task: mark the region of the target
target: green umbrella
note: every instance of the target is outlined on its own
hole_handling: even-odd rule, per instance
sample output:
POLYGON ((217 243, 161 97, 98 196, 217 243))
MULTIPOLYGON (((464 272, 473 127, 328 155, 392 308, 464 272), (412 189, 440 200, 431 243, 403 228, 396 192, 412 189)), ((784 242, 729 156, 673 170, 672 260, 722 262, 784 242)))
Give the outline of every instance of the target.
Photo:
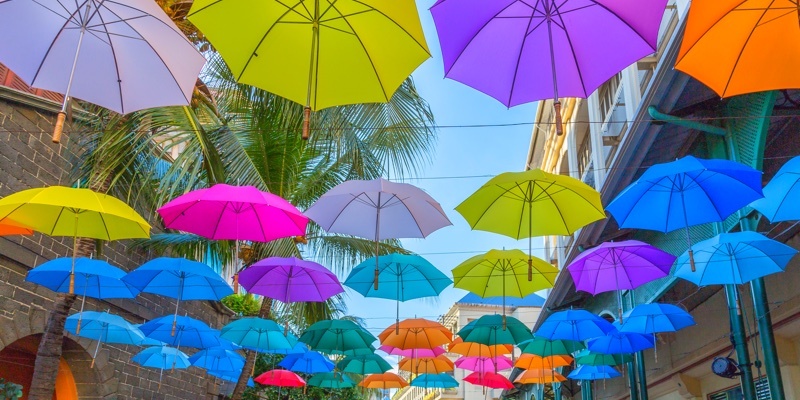
POLYGON ((485 315, 469 323, 460 330, 458 334, 464 342, 473 342, 487 345, 512 344, 516 345, 527 340, 532 339, 532 335, 528 327, 516 318, 497 315, 485 315))
POLYGON ((348 352, 354 352, 360 349, 366 349, 371 348, 371 344, 377 340, 374 336, 364 329, 351 321, 345 320, 324 320, 311 325, 302 335, 299 339, 302 342, 308 344, 311 349, 325 353, 340 354, 344 354, 348 352))
POLYGON ((526 353, 538 355, 544 357, 555 355, 569 355, 577 351, 585 349, 583 343, 577 341, 563 340, 550 340, 540 337, 534 336, 534 338, 525 342, 519 344, 522 353, 526 353))
POLYGON ((327 373, 321 373, 315 374, 308 380, 307 385, 333 389, 341 389, 354 387, 355 383, 347 376, 339 372, 331 372, 327 373))
POLYGON ((376 373, 378 374, 386 372, 392 369, 392 366, 380 356, 376 354, 367 354, 365 355, 349 356, 341 360, 337 365, 337 367, 340 371, 364 375, 376 373))
POLYGON ((617 354, 611 355, 592 352, 588 350, 582 350, 576 357, 576 364, 596 366, 603 365, 612 366, 630 362, 632 358, 630 355, 622 354, 617 354))

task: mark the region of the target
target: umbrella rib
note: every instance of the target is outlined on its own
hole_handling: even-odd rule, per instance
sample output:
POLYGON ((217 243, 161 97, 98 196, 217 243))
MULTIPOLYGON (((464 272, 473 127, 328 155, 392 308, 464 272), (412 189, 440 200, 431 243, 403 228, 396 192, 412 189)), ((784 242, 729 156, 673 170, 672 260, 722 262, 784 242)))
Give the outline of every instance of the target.
MULTIPOLYGON (((125 110, 122 86, 122 82, 120 74, 116 51, 110 34, 109 33, 104 19, 102 13, 97 12, 96 14, 101 23, 99 27, 101 27, 103 32, 106 34, 108 40, 107 44, 110 48, 112 57, 114 61, 114 69, 117 79, 117 83, 120 105, 120 110, 125 110)), ((145 39, 144 41, 163 63, 163 59, 145 39)), ((125 24, 140 36, 142 36, 132 25, 125 23, 125 24)), ((107 7, 106 8, 109 12, 121 20, 123 19, 107 7)), ((174 75, 170 74, 169 75, 175 80, 174 75)))
POLYGON ((676 67, 682 60, 686 55, 690 53, 693 49, 712 29, 733 11, 744 4, 750 0, 742 0, 737 4, 732 6, 728 11, 724 13, 715 21, 708 26, 711 27, 701 34, 694 43, 693 43, 684 51, 682 55, 679 55, 675 63, 676 67))
POLYGON ((511 104, 513 96, 517 78, 520 66, 520 62, 524 51, 527 40, 529 36, 527 33, 533 22, 535 16, 532 15, 528 17, 529 20, 525 30, 526 34, 523 37, 518 54, 513 76, 510 87, 508 100, 506 104, 509 105, 511 104))
MULTIPOLYGON (((72 21, 76 14, 80 13, 81 8, 79 7, 65 18, 65 22, 59 30, 57 35, 52 40, 50 45, 47 50, 43 55, 42 60, 37 68, 36 72, 33 76, 30 83, 34 85, 37 78, 43 66, 45 61, 48 57, 56 42, 59 38, 64 30, 67 26, 72 21)), ((45 8, 49 10, 50 8, 43 6, 40 2, 36 1, 36 3, 45 8)), ((64 17, 57 13, 56 14, 62 17, 64 17)))
MULTIPOLYGON (((558 9, 561 6, 556 6, 556 14, 561 22, 563 26, 562 28, 566 37, 572 56, 581 85, 583 89, 584 94, 588 94, 586 86, 577 56, 566 24, 563 17, 558 9)), ((623 21, 629 28, 633 29, 627 22, 623 21)), ((616 15, 606 8, 612 15, 616 15)), ((593 0, 594 3, 597 4, 597 0, 593 0)), ((552 41, 549 46, 553 46, 552 41)), ((636 32, 640 37, 642 36, 637 32, 636 32)), ((551 61, 555 63, 555 59, 551 61)), ((555 0, 553 2, 555 6, 555 0)), ((618 17, 619 18, 622 22, 622 19, 618 17)))
POLYGON ((358 3, 368 7, 372 8, 372 10, 382 15, 386 18, 392 22, 400 29, 410 37, 430 56, 431 56, 430 52, 425 44, 426 43, 421 43, 409 32, 405 28, 405 27, 398 23, 393 19, 380 10, 368 5, 362 1, 354 0, 355 3, 358 3))

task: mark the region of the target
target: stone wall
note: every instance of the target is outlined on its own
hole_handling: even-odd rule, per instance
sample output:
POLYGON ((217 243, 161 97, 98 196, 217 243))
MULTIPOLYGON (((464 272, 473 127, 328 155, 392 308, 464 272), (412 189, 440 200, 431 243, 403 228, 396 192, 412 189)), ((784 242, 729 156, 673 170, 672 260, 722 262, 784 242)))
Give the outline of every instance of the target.
MULTIPOLYGON (((0 86, 0 196, 6 196, 20 190, 51 185, 72 185, 69 176, 78 155, 73 135, 68 128, 60 145, 51 143, 50 138, 58 104, 0 86)), ((71 336, 65 342, 64 358, 69 364, 77 383, 80 398, 159 399, 217 399, 218 382, 197 368, 165 372, 159 389, 159 370, 139 368, 129 358, 141 348, 130 346, 104 345, 99 351, 94 368, 89 368, 96 342, 71 336)), ((45 288, 23 281, 28 270, 44 262, 71 254, 71 238, 54 238, 36 234, 32 236, 0 237, 0 350, 21 338, 42 333, 49 310, 56 294, 45 288)), ((100 301, 87 298, 85 310, 109 311, 122 316, 132 323, 139 323, 173 312, 175 305, 174 300, 152 295, 143 294, 133 300, 100 301)), ((181 303, 181 312, 204 321, 218 329, 228 321, 231 314, 217 304, 203 301, 181 303)), ((106 244, 101 257, 128 272, 147 260, 144 254, 130 250, 123 241, 106 244)), ((81 303, 77 301, 74 312, 78 312, 81 303)))

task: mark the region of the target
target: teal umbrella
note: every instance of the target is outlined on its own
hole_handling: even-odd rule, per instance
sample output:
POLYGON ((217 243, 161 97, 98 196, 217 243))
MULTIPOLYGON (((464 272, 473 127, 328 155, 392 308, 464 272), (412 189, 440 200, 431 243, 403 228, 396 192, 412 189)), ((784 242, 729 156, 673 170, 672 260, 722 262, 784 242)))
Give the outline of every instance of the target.
POLYGON ((337 363, 337 367, 340 371, 362 375, 373 374, 377 373, 378 374, 386 372, 392 369, 392 366, 380 356, 376 354, 366 354, 368 355, 352 356, 348 356, 337 363))
POLYGON ((600 366, 601 365, 620 365, 631 361, 632 359, 631 355, 621 354, 604 354, 588 351, 590 350, 584 350, 577 354, 575 359, 577 364, 582 365, 600 366))
POLYGON ((324 320, 313 324, 303 333, 299 339, 302 342, 307 344, 311 349, 325 353, 338 354, 345 354, 346 352, 362 350, 372 348, 371 344, 377 340, 374 336, 364 329, 351 321, 345 320, 324 320))
POLYGON ((427 388, 440 388, 442 389, 459 387, 459 383, 451 376, 447 373, 441 373, 437 374, 420 374, 410 382, 410 386, 413 386, 427 388))
POLYGON ((339 372, 330 372, 326 373, 321 373, 315 374, 308 380, 307 385, 333 389, 341 389, 354 387, 356 384, 347 376, 339 372))
POLYGON ((283 333, 283 328, 271 320, 253 317, 248 317, 239 319, 228 324, 223 327, 220 333, 220 337, 228 340, 240 346, 259 351, 268 352, 276 350, 291 350, 294 346, 289 339, 283 333))
POLYGON ((582 342, 569 340, 549 340, 545 338, 534 335, 533 339, 519 343, 519 347, 523 353, 535 354, 542 357, 546 357, 556 355, 569 355, 577 351, 585 349, 585 345, 582 342))
POLYGON ((469 323, 457 333, 464 342, 472 342, 487 345, 511 344, 516 345, 520 343, 533 338, 529 328, 516 318, 499 315, 485 315, 469 323))

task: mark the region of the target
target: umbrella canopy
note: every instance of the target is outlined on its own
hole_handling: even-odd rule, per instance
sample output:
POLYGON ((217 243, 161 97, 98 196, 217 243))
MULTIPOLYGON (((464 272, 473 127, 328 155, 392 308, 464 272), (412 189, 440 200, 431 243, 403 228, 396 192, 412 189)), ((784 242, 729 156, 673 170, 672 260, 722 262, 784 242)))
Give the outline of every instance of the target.
POLYGON ((394 389, 399 389, 410 385, 407 381, 398 375, 390 372, 387 372, 382 374, 375 374, 369 375, 362 380, 358 385, 359 386, 370 389, 379 389, 383 390, 394 389))
POLYGON ((488 346, 496 345, 509 344, 515 345, 532 338, 529 328, 516 318, 497 315, 485 315, 471 322, 461 329, 457 334, 466 342, 474 342, 484 344, 488 346))
POLYGON ((356 383, 346 375, 339 372, 328 372, 326 373, 322 373, 314 374, 308 381, 308 385, 332 389, 341 389, 354 387, 356 383))
POLYGON ((471 342, 465 342, 459 336, 448 348, 448 352, 457 354, 468 357, 495 357, 499 355, 503 355, 512 354, 514 346, 510 344, 490 345, 492 346, 471 342))
POLYGON ((621 376, 620 372, 608 365, 580 365, 568 375, 568 378, 576 380, 594 380, 615 378, 621 376))
POLYGON ((452 341, 452 332, 441 324, 437 322, 419 318, 406 319, 388 327, 378 336, 380 340, 381 344, 390 346, 401 349, 430 349, 451 343, 452 341))
POLYGON ((668 332, 674 332, 687 327, 695 325, 694 318, 687 312, 676 306, 669 304, 651 303, 653 304, 642 304, 635 307, 628 313, 625 321, 620 329, 623 332, 631 332, 645 334, 668 332))
POLYGON ((214 240, 241 240, 267 242, 281 238, 305 235, 308 218, 286 200, 276 195, 261 191, 252 186, 235 186, 224 184, 216 184, 209 188, 196 190, 175 198, 158 209, 166 227, 196 234, 214 240))
POLYGON ((540 356, 528 353, 523 353, 515 362, 513 366, 522 369, 553 369, 558 367, 567 366, 571 364, 574 359, 570 356, 564 355, 540 356))
POLYGON ((232 289, 220 276, 206 264, 181 258, 159 257, 145 263, 122 278, 125 283, 143 292, 157 294, 181 300, 219 300, 233 293, 232 289))
POLYGON ((562 340, 582 341, 593 338, 603 336, 610 332, 616 331, 612 324, 600 317, 585 310, 576 309, 557 312, 550 315, 540 326, 535 335, 546 339, 553 340, 564 339, 562 340))
POLYGON ((0 236, 21 235, 32 235, 34 231, 30 228, 7 218, 0 220, 0 236))
POLYGON ((711 1, 699 2, 689 9, 688 18, 679 54, 675 67, 702 82, 722 97, 727 97, 748 93, 800 87, 800 82, 792 71, 796 71, 800 66, 796 45, 800 45, 800 30, 797 22, 796 3, 786 0, 769 1, 743 0, 739 1, 711 1), (780 41, 776 42, 776 37, 781 37, 780 41))
POLYGON ((344 285, 367 297, 372 297, 403 301, 425 297, 434 297, 439 295, 445 288, 451 284, 452 280, 421 256, 393 253, 370 258, 357 265, 350 273, 345 281, 344 285), (379 281, 385 283, 376 290, 374 288, 374 267, 377 262, 379 273, 379 281))
POLYGON ((443 354, 439 356, 430 358, 404 358, 399 361, 398 365, 398 369, 404 371, 408 371, 414 374, 435 374, 453 371, 455 366, 453 362, 443 354))
POLYGON ((584 350, 577 354, 575 360, 578 365, 587 365, 596 366, 600 365, 604 366, 611 365, 620 365, 632 361, 632 356, 624 354, 605 354, 592 352, 588 350, 584 350))
POLYGON ((239 282, 250 292, 279 300, 285 303, 293 302, 322 302, 344 291, 335 274, 320 264, 292 257, 288 258, 270 257, 259 261, 248 267, 240 273, 239 282))
POLYGON ((655 342, 653 336, 636 333, 613 331, 603 336, 589 339, 587 343, 587 347, 590 351, 603 354, 628 354, 654 347, 655 342))
MULTIPOLYGON (((206 373, 211 376, 219 378, 225 381, 236 383, 239 377, 239 373, 230 373, 230 371, 219 371, 207 370, 206 373)), ((255 384, 253 378, 248 378, 247 387, 255 387, 255 384)))
POLYGON ((428 388, 437 388, 441 389, 454 388, 459 386, 459 383, 451 376, 446 373, 433 374, 427 373, 419 374, 419 375, 410 382, 410 386, 428 388))
POLYGON ((746 231, 722 234, 696 244, 694 256, 696 271, 692 271, 688 251, 679 257, 674 275, 694 283, 699 286, 705 286, 715 284, 742 284, 763 276, 784 271, 790 260, 797 254, 797 250, 780 242, 770 239, 756 232, 746 231))
MULTIPOLYGON (((119 298, 134 298, 140 291, 125 284, 121 279, 126 275, 124 271, 111 265, 104 261, 80 257, 74 259, 74 291, 81 295, 100 299, 119 298)), ((58 258, 44 263, 29 271, 25 279, 30 282, 44 286, 53 291, 63 293, 69 293, 70 274, 73 268, 73 258, 58 258)))
POLYGON ((285 387, 301 387, 306 385, 306 381, 295 373, 287 370, 274 369, 263 373, 254 379, 254 381, 260 384, 268 386, 285 387))
POLYGON ((219 331, 211 328, 202 321, 188 317, 182 316, 175 317, 170 315, 154 319, 140 326, 139 329, 148 337, 178 348, 183 347, 188 347, 204 349, 222 345, 219 336, 219 331), (174 330, 173 333, 173 322, 176 321, 174 330))
POLYGON ((566 381, 566 378, 561 374, 550 369, 532 369, 524 371, 513 381, 524 384, 542 384, 560 382, 566 381))
POLYGON ((353 322, 346 320, 324 320, 313 324, 305 330, 299 339, 302 342, 308 344, 310 348, 324 353, 339 354, 344 354, 344 352, 365 349, 370 349, 374 350, 371 345, 377 339, 367 331, 353 322))
POLYGON ((342 372, 352 373, 360 375, 364 375, 376 373, 383 373, 392 369, 392 366, 380 356, 376 354, 366 354, 368 355, 348 356, 337 363, 337 369, 342 372))
POLYGON ((259 351, 265 352, 269 352, 277 350, 291 350, 295 345, 283 333, 283 328, 271 320, 254 317, 245 317, 232 322, 224 326, 221 330, 220 337, 229 340, 238 345, 259 351))
POLYGON ((66 320, 65 325, 65 329, 72 334, 106 343, 112 343, 130 345, 139 345, 146 338, 139 329, 121 317, 105 312, 85 311, 68 316, 66 320), (82 320, 81 332, 77 332, 78 320, 82 320))
POLYGON ((515 366, 510 359, 504 356, 488 357, 468 357, 462 356, 455 361, 454 365, 459 368, 471 371, 482 372, 498 372, 504 370, 513 368, 515 366))
POLYGON ((175 368, 182 369, 189 368, 191 364, 187 355, 175 348, 164 346, 153 346, 145 349, 131 357, 131 360, 144 367, 148 367, 162 369, 175 368))
POLYGON ((668 276, 675 257, 655 247, 636 240, 628 240, 620 242, 607 242, 584 252, 577 256, 567 268, 575 283, 576 289, 595 295, 603 292, 635 289, 643 284, 668 276))
POLYGON ((335 364, 329 359, 320 353, 315 351, 307 351, 299 354, 287 354, 277 365, 281 367, 294 372, 309 374, 324 372, 330 372, 334 370, 335 364))
POLYGON ((581 341, 565 340, 561 339, 557 340, 549 340, 540 336, 534 335, 533 339, 523 342, 519 344, 522 353, 533 354, 544 357, 555 355, 568 355, 586 348, 581 341))
POLYGON ((396 347, 385 345, 380 345, 379 350, 383 351, 390 355, 398 356, 403 357, 435 357, 442 354, 447 353, 442 347, 424 348, 401 349, 396 347))
POLYGON ((786 162, 763 189, 764 198, 755 201, 749 205, 757 210, 773 223, 777 222, 797 220, 800 219, 800 211, 794 205, 800 202, 800 156, 793 158, 786 162))
POLYGON ((233 351, 220 348, 208 348, 200 351, 192 355, 189 360, 193 366, 211 371, 220 372, 227 372, 231 375, 239 372, 243 369, 245 362, 245 358, 233 351))
POLYGON ((493 372, 479 372, 475 371, 468 375, 464 379, 464 381, 475 385, 487 387, 495 389, 510 389, 514 388, 513 383, 504 376, 493 372))

